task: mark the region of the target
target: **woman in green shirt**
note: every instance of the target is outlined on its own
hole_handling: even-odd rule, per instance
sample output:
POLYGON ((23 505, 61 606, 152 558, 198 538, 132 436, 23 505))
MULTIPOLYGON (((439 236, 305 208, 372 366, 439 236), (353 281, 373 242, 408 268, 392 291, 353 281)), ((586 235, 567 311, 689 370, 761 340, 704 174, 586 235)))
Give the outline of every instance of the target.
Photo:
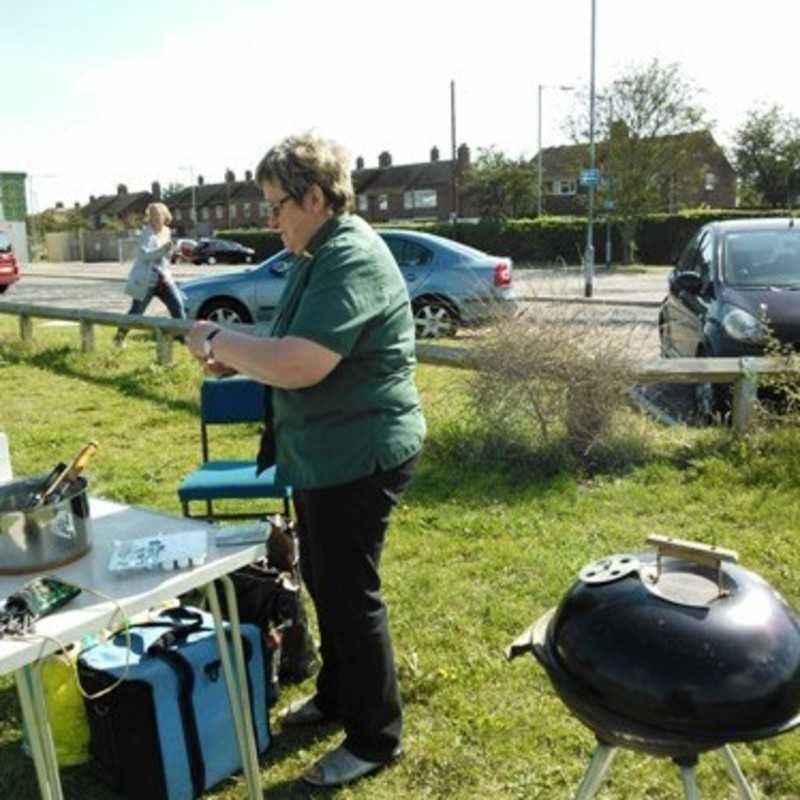
POLYGON ((345 741, 304 773, 304 781, 321 787, 349 782, 390 763, 401 754, 402 715, 386 609, 380 595, 379 564, 391 510, 411 478, 425 437, 425 424, 414 380, 415 358, 414 325, 406 286, 394 259, 382 239, 360 218, 351 214, 353 192, 347 157, 341 148, 310 133, 285 139, 266 154, 255 172, 269 205, 269 223, 279 229, 284 244, 295 256, 269 338, 220 329, 210 322, 197 322, 187 345, 213 375, 236 370, 272 387, 274 450, 264 457, 269 442, 263 442, 260 465, 266 467, 274 457, 280 479, 293 486, 299 525, 301 571, 318 616, 322 662, 314 695, 290 705, 283 715, 284 726, 340 721, 345 729, 345 741))

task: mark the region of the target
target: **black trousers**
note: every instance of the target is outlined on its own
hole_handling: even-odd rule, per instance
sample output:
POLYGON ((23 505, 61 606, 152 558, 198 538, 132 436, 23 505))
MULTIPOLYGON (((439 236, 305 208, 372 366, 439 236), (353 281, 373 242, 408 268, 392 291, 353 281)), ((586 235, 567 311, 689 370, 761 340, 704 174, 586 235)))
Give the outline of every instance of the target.
POLYGON ((382 471, 350 483, 327 488, 295 491, 301 573, 315 607, 320 632, 322 665, 317 677, 316 704, 328 718, 342 720, 346 734, 345 747, 361 759, 377 762, 389 761, 400 744, 402 729, 402 711, 386 609, 380 595, 379 565, 391 510, 410 481, 418 460, 416 456, 398 468, 382 471))

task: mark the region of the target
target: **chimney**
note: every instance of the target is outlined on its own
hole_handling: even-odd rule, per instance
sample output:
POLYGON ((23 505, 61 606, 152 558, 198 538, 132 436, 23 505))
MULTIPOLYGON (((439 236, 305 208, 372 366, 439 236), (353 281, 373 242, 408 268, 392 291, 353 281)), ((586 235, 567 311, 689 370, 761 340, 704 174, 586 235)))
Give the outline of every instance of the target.
POLYGON ((55 208, 60 210, 64 209, 64 203, 60 201, 57 201, 55 204, 55 208))
POLYGON ((356 170, 363 170, 364 168, 364 159, 362 156, 358 156, 356 160, 356 170))
POLYGON ((246 170, 245 173, 245 181, 248 182, 252 182, 253 178, 253 174, 251 170, 246 170))
POLYGON ((202 175, 198 175, 197 178, 197 185, 200 186, 204 184, 204 178, 202 175))
POLYGON ((94 203, 96 199, 97 198, 93 195, 90 195, 89 201, 90 203, 94 203))
POLYGON ((154 181, 151 185, 151 193, 155 201, 159 202, 162 198, 161 193, 161 187, 159 181, 154 181))
POLYGON ((120 195, 126 195, 128 192, 126 185, 122 184, 119 184, 117 188, 117 194, 120 195))
POLYGON ((81 206, 79 202, 75 200, 74 207, 77 211, 78 210, 82 207, 81 206))
POLYGON ((228 168, 225 173, 225 182, 230 183, 235 182, 235 175, 233 171, 229 168, 228 168))
POLYGON ((468 146, 464 143, 463 143, 458 147, 457 154, 458 167, 463 170, 470 166, 470 151, 468 146))
POLYGON ((391 155, 389 151, 384 151, 379 154, 378 161, 378 166, 381 168, 386 168, 391 166, 392 160, 391 155))
POLYGON ((434 146, 430 152, 430 162, 438 162, 440 157, 440 153, 438 147, 434 146))

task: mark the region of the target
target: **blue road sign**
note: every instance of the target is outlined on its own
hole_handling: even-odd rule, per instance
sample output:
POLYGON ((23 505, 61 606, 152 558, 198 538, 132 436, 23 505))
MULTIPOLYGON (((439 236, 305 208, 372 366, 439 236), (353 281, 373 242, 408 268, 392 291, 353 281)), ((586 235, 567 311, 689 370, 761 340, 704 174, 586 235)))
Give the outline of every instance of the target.
POLYGON ((597 186, 600 181, 600 173, 599 169, 595 168, 593 169, 584 169, 580 175, 580 183, 585 186, 597 186))

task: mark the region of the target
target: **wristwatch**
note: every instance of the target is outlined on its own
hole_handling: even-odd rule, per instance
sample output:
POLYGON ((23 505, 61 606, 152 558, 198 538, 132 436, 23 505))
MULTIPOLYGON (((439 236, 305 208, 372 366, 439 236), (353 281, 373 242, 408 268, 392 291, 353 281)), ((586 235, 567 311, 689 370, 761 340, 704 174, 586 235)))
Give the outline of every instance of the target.
POLYGON ((214 360, 214 357, 212 343, 213 338, 218 334, 222 332, 222 329, 218 328, 209 333, 203 343, 203 350, 204 358, 209 361, 214 360))

